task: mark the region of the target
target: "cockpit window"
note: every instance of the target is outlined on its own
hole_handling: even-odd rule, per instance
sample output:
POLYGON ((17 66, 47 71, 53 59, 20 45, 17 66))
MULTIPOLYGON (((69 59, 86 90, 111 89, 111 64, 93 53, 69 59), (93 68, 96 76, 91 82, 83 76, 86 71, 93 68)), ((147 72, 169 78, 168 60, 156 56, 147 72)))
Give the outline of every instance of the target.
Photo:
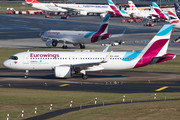
POLYGON ((12 56, 8 59, 17 60, 18 60, 18 57, 16 56, 12 56))

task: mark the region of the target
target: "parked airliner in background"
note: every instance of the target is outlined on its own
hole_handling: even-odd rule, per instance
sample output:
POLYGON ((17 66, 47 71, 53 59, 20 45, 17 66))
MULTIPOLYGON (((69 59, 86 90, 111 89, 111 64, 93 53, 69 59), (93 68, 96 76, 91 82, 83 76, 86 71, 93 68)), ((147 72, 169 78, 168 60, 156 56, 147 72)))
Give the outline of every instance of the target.
POLYGON ((153 8, 157 14, 152 14, 153 17, 159 18, 164 20, 168 20, 169 18, 168 17, 168 13, 164 13, 155 2, 152 2, 153 8))
POLYGON ((115 70, 122 70, 136 68, 145 66, 156 63, 160 63, 169 60, 173 59, 177 56, 175 54, 171 54, 167 53, 167 50, 172 30, 173 26, 174 25, 164 25, 161 29, 147 45, 142 50, 134 52, 99 52, 55 52, 41 51, 43 52, 37 51, 31 51, 23 52, 15 54, 8 59, 3 62, 3 65, 7 68, 19 70, 26 70, 26 73, 25 78, 29 78, 27 74, 28 70, 54 70, 55 74, 55 77, 60 78, 69 78, 73 76, 71 75, 78 73, 82 73, 82 78, 84 79, 88 79, 87 72, 90 71, 115 70))
POLYGON ((81 15, 87 15, 91 13, 104 14, 108 13, 107 12, 107 11, 111 11, 111 8, 107 5, 99 5, 83 4, 67 4, 51 3, 41 3, 36 0, 26 0, 26 3, 22 3, 25 5, 28 5, 34 8, 44 10, 42 11, 55 12, 67 12, 71 13, 73 12, 77 13, 81 15))
POLYGON ((150 19, 154 19, 156 18, 151 15, 154 14, 154 15, 157 14, 153 9, 149 10, 140 10, 142 11, 138 10, 138 9, 134 4, 132 1, 128 1, 129 7, 130 8, 129 12, 131 15, 132 16, 136 18, 143 18, 147 19, 152 18, 150 19))
POLYGON ((65 9, 63 9, 60 7, 55 3, 40 3, 39 1, 35 0, 25 0, 25 4, 24 2, 21 4, 26 5, 27 5, 34 8, 39 9, 43 11, 50 12, 69 12, 65 9))
POLYGON ((85 45, 83 44, 88 44, 98 42, 96 41, 104 40, 110 38, 119 37, 123 35, 124 33, 124 32, 121 34, 112 34, 107 33, 108 31, 109 20, 110 14, 107 14, 105 17, 98 30, 94 32, 84 31, 70 31, 64 30, 49 30, 45 32, 40 36, 42 40, 46 42, 46 46, 49 47, 56 47, 58 43, 63 43, 63 49, 67 49, 67 44, 73 44, 75 46, 80 45, 80 48, 83 49, 85 48, 85 45))

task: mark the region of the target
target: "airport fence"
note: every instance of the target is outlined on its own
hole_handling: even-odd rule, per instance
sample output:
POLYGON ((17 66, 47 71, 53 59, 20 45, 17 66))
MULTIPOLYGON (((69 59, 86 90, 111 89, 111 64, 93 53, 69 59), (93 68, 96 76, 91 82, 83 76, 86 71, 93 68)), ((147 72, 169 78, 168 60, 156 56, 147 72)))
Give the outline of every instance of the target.
POLYGON ((23 110, 14 118, 9 115, 11 114, 7 114, 7 116, 3 119, 6 120, 16 120, 23 119, 43 114, 43 113, 52 112, 52 110, 66 109, 74 107, 79 107, 79 109, 82 109, 83 106, 94 105, 98 105, 98 107, 101 103, 103 107, 105 104, 110 105, 116 103, 122 104, 126 102, 126 104, 129 103, 133 103, 150 102, 163 101, 172 100, 176 100, 180 99, 180 96, 178 96, 168 97, 164 95, 158 94, 157 95, 156 93, 151 95, 143 97, 130 97, 127 95, 122 96, 114 99, 107 100, 96 97, 96 98, 89 101, 83 103, 79 103, 74 101, 71 101, 61 106, 57 105, 59 104, 55 105, 51 104, 45 108, 40 108, 34 107, 34 109, 30 112, 29 113, 23 110))

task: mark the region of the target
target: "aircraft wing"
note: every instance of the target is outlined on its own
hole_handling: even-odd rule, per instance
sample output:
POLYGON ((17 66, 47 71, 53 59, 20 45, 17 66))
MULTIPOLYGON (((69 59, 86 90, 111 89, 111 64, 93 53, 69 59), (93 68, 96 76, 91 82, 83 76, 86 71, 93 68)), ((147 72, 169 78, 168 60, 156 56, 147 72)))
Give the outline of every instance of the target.
POLYGON ((72 11, 79 10, 79 7, 77 8, 78 7, 74 8, 76 7, 65 6, 61 6, 62 9, 67 9, 65 10, 72 11))
POLYGON ((112 50, 107 56, 105 59, 100 62, 85 63, 77 64, 73 64, 72 66, 76 72, 90 71, 94 71, 103 70, 104 68, 98 65, 108 62, 108 61, 110 57, 111 52, 112 54, 112 50))
POLYGON ((62 64, 58 66, 71 66, 73 70, 77 73, 81 72, 82 71, 94 71, 103 70, 104 68, 98 65, 108 62, 108 61, 110 57, 111 52, 112 54, 112 51, 110 52, 109 53, 106 57, 106 59, 105 57, 102 61, 98 62, 85 63, 71 64, 62 64))

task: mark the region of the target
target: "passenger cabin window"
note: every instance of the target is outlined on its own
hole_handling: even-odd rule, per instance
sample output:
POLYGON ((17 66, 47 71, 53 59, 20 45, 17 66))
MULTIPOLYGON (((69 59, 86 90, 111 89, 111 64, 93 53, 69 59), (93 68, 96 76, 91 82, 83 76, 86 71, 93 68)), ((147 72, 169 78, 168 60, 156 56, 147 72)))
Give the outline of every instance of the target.
POLYGON ((12 56, 8 59, 17 60, 18 60, 18 57, 16 56, 12 56))

